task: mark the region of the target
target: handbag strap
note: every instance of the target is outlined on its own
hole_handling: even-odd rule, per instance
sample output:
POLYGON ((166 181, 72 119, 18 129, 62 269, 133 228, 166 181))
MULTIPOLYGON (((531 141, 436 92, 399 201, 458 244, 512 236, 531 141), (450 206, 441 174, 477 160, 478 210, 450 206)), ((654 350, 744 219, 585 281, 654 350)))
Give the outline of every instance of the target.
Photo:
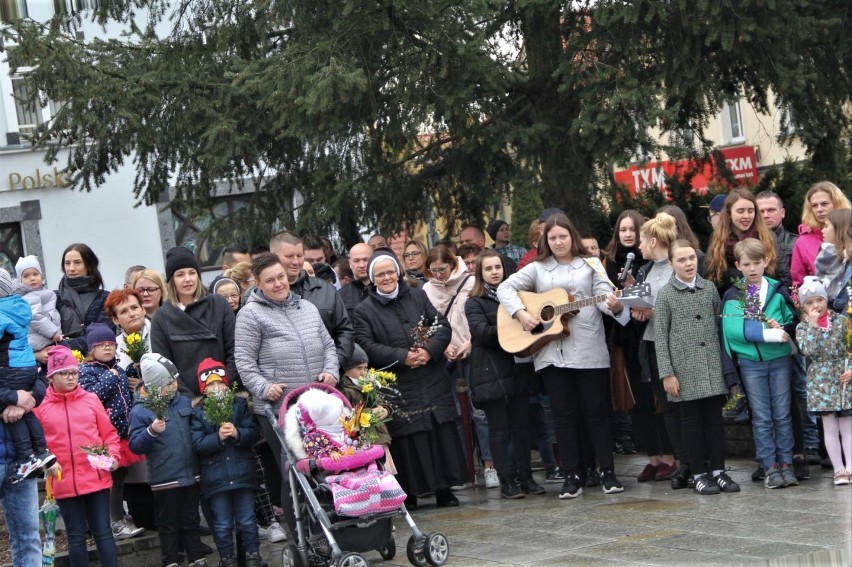
POLYGON ((471 276, 468 273, 456 289, 454 294, 442 315, 446 318, 457 297, 459 292, 461 289, 471 276))

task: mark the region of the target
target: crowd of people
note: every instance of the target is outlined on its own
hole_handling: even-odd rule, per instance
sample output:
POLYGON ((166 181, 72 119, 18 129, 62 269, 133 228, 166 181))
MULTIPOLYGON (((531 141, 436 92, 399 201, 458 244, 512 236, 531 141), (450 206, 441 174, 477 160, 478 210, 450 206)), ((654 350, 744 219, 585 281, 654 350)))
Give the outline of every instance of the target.
POLYGON ((107 291, 94 250, 80 242, 67 247, 62 256, 62 277, 55 292, 46 288, 38 257, 18 258, 14 276, 0 269, 0 403, 0 455, 6 465, 2 493, 15 565, 41 565, 35 477, 43 472, 51 478, 67 530, 71 565, 88 565, 87 530, 93 535, 102 566, 117 565, 116 539, 136 537, 147 529, 158 531, 163 565, 206 565, 200 513, 211 530, 223 566, 260 566, 259 538, 286 539, 277 515, 293 526, 290 489, 282 470, 282 445, 263 409, 280 411, 289 391, 318 382, 358 398, 354 384, 371 368, 393 371, 401 406, 387 415, 380 443, 412 510, 430 496, 442 507, 459 506, 455 492, 470 486, 470 452, 460 415, 471 415, 485 484, 509 500, 547 493, 534 476, 530 450, 537 447, 546 470, 539 482, 560 484, 559 499, 574 499, 598 485, 606 495, 623 492, 612 453, 626 431, 648 455, 637 482, 666 481, 701 495, 739 492, 725 465, 724 404, 740 399, 750 414, 758 466, 752 478, 772 490, 805 481, 822 445, 834 470, 834 485, 852 484, 852 379, 846 335, 852 306, 852 205, 836 185, 822 181, 808 190, 798 237, 783 229, 784 205, 776 193, 734 189, 710 202, 711 239, 705 253, 680 208, 668 204, 650 218, 625 210, 616 220, 611 241, 601 250, 596 239, 580 233, 566 212, 549 207, 528 229, 526 248, 513 244, 510 226, 498 218, 487 225, 491 248, 481 227, 464 226, 456 243, 448 240, 430 249, 404 232, 355 244, 339 258, 328 239, 285 231, 272 236, 267 250, 225 249, 222 274, 205 287, 196 255, 180 246, 166 252, 164 275, 143 266, 130 266, 123 288, 107 291), (566 329, 526 358, 501 346, 500 310, 524 330, 535 335, 550 323, 528 300, 529 296, 562 289, 583 306, 561 317, 566 329), (628 301, 619 290, 640 284, 650 290, 641 301, 628 301), (215 423, 209 418, 223 398, 227 403, 215 423))

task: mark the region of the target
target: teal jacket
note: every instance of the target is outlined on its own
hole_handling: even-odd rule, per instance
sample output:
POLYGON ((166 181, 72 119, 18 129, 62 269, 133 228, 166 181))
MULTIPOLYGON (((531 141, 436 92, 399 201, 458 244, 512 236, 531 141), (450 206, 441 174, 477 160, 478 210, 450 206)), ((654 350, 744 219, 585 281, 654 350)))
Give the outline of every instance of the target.
MULTIPOLYGON (((761 324, 745 318, 739 297, 742 292, 736 287, 730 287, 722 299, 722 319, 721 323, 723 350, 723 371, 727 377, 736 372, 735 360, 740 358, 755 362, 774 360, 791 355, 790 341, 780 343, 749 340, 746 336, 746 325, 761 324)), ((780 323, 790 337, 795 337, 798 320, 795 305, 787 289, 776 280, 764 276, 769 287, 761 312, 768 319, 773 319, 780 323)))

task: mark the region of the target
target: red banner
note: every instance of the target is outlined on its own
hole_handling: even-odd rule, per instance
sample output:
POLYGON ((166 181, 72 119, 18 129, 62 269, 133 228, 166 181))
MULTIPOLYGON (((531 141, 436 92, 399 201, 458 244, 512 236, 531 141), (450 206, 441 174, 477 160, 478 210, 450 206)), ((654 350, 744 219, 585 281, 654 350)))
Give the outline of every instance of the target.
MULTIPOLYGON (((650 162, 640 165, 635 165, 625 170, 614 172, 615 181, 624 185, 634 194, 649 186, 655 186, 665 193, 667 176, 682 175, 700 168, 692 179, 693 191, 700 194, 707 193, 710 180, 716 178, 711 163, 702 164, 691 160, 650 162)), ((757 183, 758 179, 756 157, 753 146, 739 146, 719 150, 725 158, 727 166, 739 183, 757 183)))

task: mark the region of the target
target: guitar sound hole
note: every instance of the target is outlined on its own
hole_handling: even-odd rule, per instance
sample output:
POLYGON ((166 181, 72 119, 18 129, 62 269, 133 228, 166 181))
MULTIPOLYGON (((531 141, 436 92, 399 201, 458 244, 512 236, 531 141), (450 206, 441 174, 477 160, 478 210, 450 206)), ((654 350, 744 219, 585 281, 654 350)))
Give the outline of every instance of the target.
POLYGON ((540 321, 549 322, 554 318, 555 311, 553 306, 548 305, 543 307, 540 311, 540 318, 539 316, 540 321))

